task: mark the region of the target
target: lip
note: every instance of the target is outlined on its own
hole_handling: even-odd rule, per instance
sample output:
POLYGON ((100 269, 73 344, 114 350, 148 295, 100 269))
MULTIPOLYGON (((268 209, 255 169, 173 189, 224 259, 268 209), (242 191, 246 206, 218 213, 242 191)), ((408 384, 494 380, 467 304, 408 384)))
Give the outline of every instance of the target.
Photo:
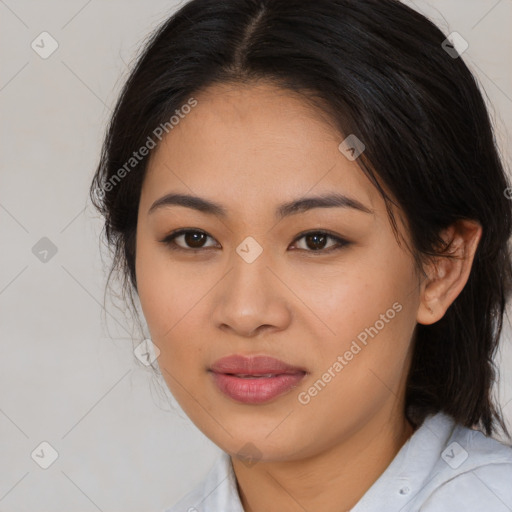
POLYGON ((297 386, 308 372, 303 368, 290 365, 278 359, 265 355, 255 356, 232 355, 218 360, 214 363, 209 370, 218 389, 224 394, 238 402, 248 404, 259 404, 267 402, 290 391, 297 386), (244 375, 249 377, 240 377, 244 375), (265 375, 273 375, 263 377, 265 375))
POLYGON ((233 374, 262 375, 267 374, 289 374, 301 372, 305 372, 306 368, 293 366, 273 357, 264 355, 250 356, 246 356, 236 354, 219 359, 212 364, 211 369, 214 373, 233 374))

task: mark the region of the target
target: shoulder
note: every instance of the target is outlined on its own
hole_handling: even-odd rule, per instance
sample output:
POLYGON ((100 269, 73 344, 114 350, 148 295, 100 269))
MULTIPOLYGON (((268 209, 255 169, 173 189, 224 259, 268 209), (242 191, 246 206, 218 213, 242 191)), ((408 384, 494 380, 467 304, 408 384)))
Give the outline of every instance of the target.
POLYGON ((508 463, 491 463, 457 475, 443 483, 435 490, 429 496, 420 508, 419 512, 461 511, 468 512, 510 512, 512 508, 512 462, 508 463))
POLYGON ((459 511, 469 512, 485 510, 487 512, 510 512, 512 508, 512 448, 492 438, 486 436, 481 432, 463 427, 457 426, 448 442, 442 451, 441 456, 433 475, 433 481, 435 485, 419 509, 420 512, 459 511))

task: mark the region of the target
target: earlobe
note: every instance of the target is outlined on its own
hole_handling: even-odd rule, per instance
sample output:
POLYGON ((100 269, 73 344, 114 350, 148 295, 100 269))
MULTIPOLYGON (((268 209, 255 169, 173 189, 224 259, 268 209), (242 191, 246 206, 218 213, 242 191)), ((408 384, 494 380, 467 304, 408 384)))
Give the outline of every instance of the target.
POLYGON ((448 246, 445 252, 452 257, 440 256, 432 260, 426 267, 425 272, 427 276, 420 285, 420 303, 417 314, 417 323, 428 325, 435 323, 443 317, 449 307, 461 292, 468 280, 477 247, 482 235, 482 226, 475 220, 461 219, 452 224, 441 233, 442 238, 448 246))

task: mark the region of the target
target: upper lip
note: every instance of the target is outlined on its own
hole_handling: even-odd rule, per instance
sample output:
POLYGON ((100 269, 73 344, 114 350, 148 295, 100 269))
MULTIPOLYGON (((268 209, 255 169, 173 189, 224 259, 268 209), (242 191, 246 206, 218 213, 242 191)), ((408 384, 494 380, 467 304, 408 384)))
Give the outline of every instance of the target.
POLYGON ((278 359, 268 356, 263 355, 253 356, 235 355, 225 357, 218 360, 213 363, 210 369, 216 373, 249 375, 284 374, 307 373, 304 368, 290 365, 278 359))

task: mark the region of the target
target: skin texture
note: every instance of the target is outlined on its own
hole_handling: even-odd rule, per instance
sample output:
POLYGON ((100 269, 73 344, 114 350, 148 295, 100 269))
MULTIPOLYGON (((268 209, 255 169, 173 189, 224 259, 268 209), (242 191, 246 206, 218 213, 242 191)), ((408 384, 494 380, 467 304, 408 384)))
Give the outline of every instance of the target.
MULTIPOLYGON (((169 132, 152 154, 141 195, 137 229, 136 272, 140 301, 153 341, 161 351, 158 361, 167 385, 187 415, 204 434, 231 456, 244 509, 253 512, 319 510, 331 512, 351 509, 385 469, 414 430, 404 415, 404 393, 416 323, 430 324, 441 318, 466 283, 482 228, 472 221, 459 221, 444 233, 460 257, 453 260, 441 259, 424 267, 428 279, 416 270, 411 253, 398 244, 387 216, 384 201, 357 165, 337 149, 344 137, 299 96, 263 83, 247 85, 216 85, 195 96, 199 104, 169 132), (207 370, 215 360, 231 354, 270 355, 309 372, 298 387, 268 403, 256 405, 241 404, 220 393, 207 370), (397 302, 402 308, 306 405, 298 401, 298 393, 307 391, 366 328, 373 326, 397 302), (328 192, 343 193, 363 203, 372 213, 337 207, 317 208, 277 220, 273 211, 284 202, 328 192), (181 206, 167 206, 147 213, 154 201, 171 192, 196 195, 218 202, 227 209, 226 219, 181 206), (194 247, 206 246, 201 252, 192 252, 183 235, 174 241, 185 251, 173 250, 160 241, 179 227, 203 231, 208 235, 194 247), (323 245, 297 236, 306 231, 327 230, 351 243, 329 252, 338 242, 328 238, 323 245), (235 251, 248 235, 257 241, 264 251, 250 265, 235 251), (254 457, 256 462, 248 465, 246 457, 254 457)), ((399 224, 406 240, 410 240, 404 224, 399 224)))

